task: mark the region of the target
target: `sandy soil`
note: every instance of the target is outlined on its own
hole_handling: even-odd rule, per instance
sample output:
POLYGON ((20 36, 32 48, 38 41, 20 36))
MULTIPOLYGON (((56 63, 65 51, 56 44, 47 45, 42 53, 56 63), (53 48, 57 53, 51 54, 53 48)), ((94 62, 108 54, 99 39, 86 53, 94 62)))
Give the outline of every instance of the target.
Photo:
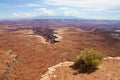
POLYGON ((65 34, 64 33, 61 29, 57 29, 57 28, 53 31, 55 32, 54 36, 58 37, 54 39, 56 40, 54 41, 61 41, 62 37, 61 34, 65 34))
POLYGON ((45 38, 41 36, 36 34, 31 30, 18 30, 20 31, 11 32, 18 35, 18 34, 22 34, 19 36, 24 37, 32 37, 40 39, 39 41, 45 43, 46 44, 47 43, 48 45, 48 42, 46 42, 45 38))

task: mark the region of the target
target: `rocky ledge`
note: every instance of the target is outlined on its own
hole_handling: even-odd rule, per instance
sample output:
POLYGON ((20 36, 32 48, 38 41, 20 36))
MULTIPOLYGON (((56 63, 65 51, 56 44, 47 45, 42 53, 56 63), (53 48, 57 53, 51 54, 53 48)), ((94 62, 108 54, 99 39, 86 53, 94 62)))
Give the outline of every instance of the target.
MULTIPOLYGON (((40 80, 51 80, 51 78, 54 78, 58 75, 54 75, 53 72, 56 71, 57 68, 64 66, 72 65, 74 62, 68 62, 70 61, 66 62, 62 62, 58 64, 48 68, 48 71, 43 75, 42 75, 40 80)), ((102 60, 120 60, 120 57, 107 57, 102 60)))

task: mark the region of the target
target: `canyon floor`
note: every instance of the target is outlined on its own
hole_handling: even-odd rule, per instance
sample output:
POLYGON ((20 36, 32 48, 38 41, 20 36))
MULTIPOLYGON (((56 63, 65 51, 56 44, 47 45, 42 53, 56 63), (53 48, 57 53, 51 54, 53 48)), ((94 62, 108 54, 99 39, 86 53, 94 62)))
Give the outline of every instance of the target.
MULTIPOLYGON (((60 42, 58 43, 53 44, 46 42, 45 41, 43 37, 39 35, 32 35, 35 34, 31 31, 33 30, 24 30, 9 32, 4 33, 0 34, 0 55, 1 53, 0 60, 0 80, 40 80, 41 76, 47 71, 48 67, 52 66, 60 62, 68 61, 72 61, 74 57, 78 55, 82 49, 86 48, 90 48, 98 50, 102 52, 107 56, 120 56, 120 43, 118 42, 111 43, 111 41, 107 40, 101 36, 96 34, 93 34, 89 31, 82 30, 79 28, 68 27, 64 27, 62 28, 56 28, 57 31, 59 36, 60 36, 60 42)), ((112 61, 114 62, 110 63, 103 63, 109 66, 110 67, 113 65, 117 65, 117 62, 112 61)), ((101 75, 102 77, 102 73, 100 73, 101 75)), ((119 68, 120 66, 120 65, 118 66, 119 68)), ((105 69, 107 67, 106 65, 105 69)), ((94 79, 92 78, 91 78, 92 80, 94 79)), ((65 79, 60 79, 63 80, 65 79)))

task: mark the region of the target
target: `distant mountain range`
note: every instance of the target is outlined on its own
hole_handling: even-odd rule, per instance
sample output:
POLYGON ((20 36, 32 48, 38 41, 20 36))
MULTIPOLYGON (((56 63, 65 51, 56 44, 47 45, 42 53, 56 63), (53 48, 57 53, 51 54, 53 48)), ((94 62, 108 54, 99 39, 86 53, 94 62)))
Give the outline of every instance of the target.
POLYGON ((55 19, 60 20, 72 20, 76 21, 74 20, 85 22, 91 22, 89 23, 93 22, 91 23, 97 23, 95 24, 100 23, 105 24, 106 22, 119 23, 120 23, 120 20, 101 20, 93 19, 81 18, 73 16, 34 16, 36 17, 26 18, 14 18, 4 19, 0 19, 0 21, 12 20, 16 21, 15 20, 19 21, 20 19, 20 21, 23 20, 28 20, 39 19, 44 20, 42 19, 55 20, 53 19, 57 20, 55 19))
POLYGON ((37 17, 33 17, 33 19, 37 19, 35 18, 40 19, 80 19, 78 17, 70 16, 35 16, 37 17))

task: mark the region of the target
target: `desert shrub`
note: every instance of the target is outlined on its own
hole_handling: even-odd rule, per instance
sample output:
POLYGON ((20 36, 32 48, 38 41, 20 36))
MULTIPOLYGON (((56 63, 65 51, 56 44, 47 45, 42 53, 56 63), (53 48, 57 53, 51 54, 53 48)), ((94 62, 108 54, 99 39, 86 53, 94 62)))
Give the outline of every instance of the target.
POLYGON ((79 71, 77 72, 88 73, 95 71, 98 67, 99 63, 100 65, 104 56, 102 53, 96 50, 90 49, 83 49, 85 50, 81 51, 80 55, 79 55, 75 58, 74 63, 71 67, 77 70, 79 71))

